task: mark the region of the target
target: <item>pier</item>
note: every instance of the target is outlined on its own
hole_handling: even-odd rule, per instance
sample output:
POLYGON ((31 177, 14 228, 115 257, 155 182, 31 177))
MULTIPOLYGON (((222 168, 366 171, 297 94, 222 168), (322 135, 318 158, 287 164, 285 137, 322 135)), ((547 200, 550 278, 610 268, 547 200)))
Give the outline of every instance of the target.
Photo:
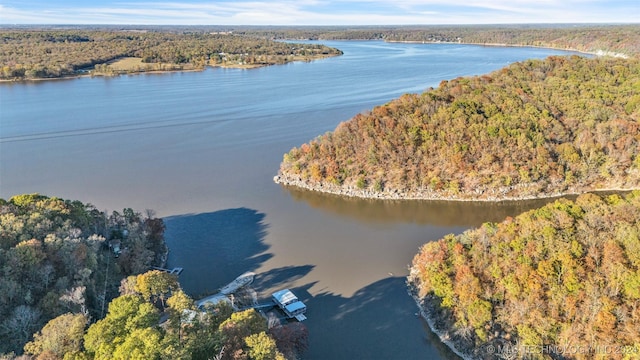
POLYGON ((159 267, 151 267, 152 270, 156 270, 165 272, 171 274, 179 275, 183 272, 183 268, 181 267, 176 267, 172 269, 168 269, 159 267))
MULTIPOLYGON (((242 308, 236 306, 234 299, 234 293, 252 283, 255 275, 253 272, 245 272, 228 284, 221 288, 219 292, 196 301, 196 305, 199 309, 208 304, 216 305, 222 302, 226 302, 234 308, 234 310, 238 311, 242 308)), ((257 304, 255 292, 250 289, 246 291, 252 295, 252 304, 257 304)))
POLYGON ((296 295, 288 289, 281 290, 273 293, 270 299, 262 303, 258 303, 257 294, 255 290, 248 285, 253 282, 255 274, 252 272, 245 272, 228 284, 221 288, 219 292, 196 301, 195 306, 202 311, 205 306, 210 305, 214 306, 221 303, 227 303, 236 311, 242 311, 250 309, 254 309, 262 314, 266 317, 265 312, 274 308, 276 308, 285 315, 285 319, 295 319, 301 322, 305 320, 306 305, 298 299, 296 295))
POLYGON ((220 293, 226 295, 231 294, 235 292, 239 289, 253 282, 254 277, 256 273, 250 272, 245 272, 239 276, 234 280, 232 282, 221 288, 220 293))

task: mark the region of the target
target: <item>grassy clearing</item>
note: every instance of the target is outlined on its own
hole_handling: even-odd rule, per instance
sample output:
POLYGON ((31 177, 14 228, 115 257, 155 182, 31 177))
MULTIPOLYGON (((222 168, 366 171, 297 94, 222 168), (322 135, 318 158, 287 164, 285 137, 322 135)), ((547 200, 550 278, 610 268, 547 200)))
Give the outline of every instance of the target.
POLYGON ((124 57, 102 64, 95 65, 92 75, 97 75, 112 76, 120 74, 146 72, 171 71, 176 71, 193 70, 194 66, 190 64, 151 63, 143 63, 142 58, 132 57, 124 57))
POLYGON ((135 71, 142 68, 142 69, 151 64, 143 63, 142 58, 132 57, 124 57, 109 63, 108 64, 110 68, 116 71, 135 71))

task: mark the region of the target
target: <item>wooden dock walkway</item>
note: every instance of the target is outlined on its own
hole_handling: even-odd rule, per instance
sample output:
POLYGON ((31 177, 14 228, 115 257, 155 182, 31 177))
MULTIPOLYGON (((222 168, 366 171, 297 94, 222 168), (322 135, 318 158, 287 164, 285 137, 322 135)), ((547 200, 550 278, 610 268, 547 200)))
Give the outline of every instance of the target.
POLYGON ((157 270, 169 273, 170 274, 180 275, 183 271, 183 268, 181 267, 176 267, 172 269, 168 269, 159 267, 151 267, 152 270, 157 270))

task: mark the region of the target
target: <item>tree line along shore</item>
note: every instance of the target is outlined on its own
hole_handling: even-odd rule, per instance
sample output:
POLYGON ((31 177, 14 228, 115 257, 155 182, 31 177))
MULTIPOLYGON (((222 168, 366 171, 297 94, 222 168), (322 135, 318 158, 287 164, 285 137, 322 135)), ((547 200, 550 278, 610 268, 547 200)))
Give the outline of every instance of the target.
POLYGON ((0 29, 0 80, 25 80, 59 78, 86 74, 99 75, 112 75, 153 71, 202 70, 207 66, 254 67, 286 63, 294 61, 308 61, 342 54, 338 49, 315 44, 297 44, 223 32, 184 31, 176 32, 164 30, 104 29, 61 29, 55 27, 43 29, 0 29))
POLYGON ((628 56, 640 53, 640 27, 636 25, 585 25, 575 26, 559 25, 533 26, 503 25, 499 26, 450 26, 342 27, 208 26, 64 26, 0 27, 0 80, 49 79, 87 74, 108 75, 154 71, 177 71, 200 70, 207 66, 218 66, 247 68, 287 63, 294 61, 308 61, 341 54, 340 50, 320 45, 290 43, 289 40, 370 40, 443 43, 493 44, 543 47, 628 56))
POLYGON ((596 54, 600 52, 630 56, 640 53, 640 25, 635 24, 621 25, 588 25, 566 24, 530 25, 517 25, 485 25, 395 26, 325 27, 286 28, 270 27, 255 27, 248 29, 239 28, 234 30, 238 33, 275 39, 345 40, 377 40, 393 42, 455 43, 530 46, 579 51, 596 54))

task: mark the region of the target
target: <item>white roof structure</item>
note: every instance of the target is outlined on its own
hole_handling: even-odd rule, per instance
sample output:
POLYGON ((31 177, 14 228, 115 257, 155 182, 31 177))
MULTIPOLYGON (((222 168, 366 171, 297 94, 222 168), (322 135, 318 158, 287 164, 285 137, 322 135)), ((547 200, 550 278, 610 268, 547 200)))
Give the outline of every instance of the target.
POLYGON ((289 318, 295 317, 298 321, 302 321, 306 319, 306 317, 304 314, 306 311, 306 305, 301 301, 288 289, 284 289, 276 292, 272 296, 274 301, 285 313, 289 318))
POLYGON ((208 304, 214 305, 214 306, 220 303, 227 303, 231 305, 231 303, 230 299, 226 296, 218 293, 195 302, 198 308, 200 308, 208 304))
POLYGON ((306 310, 306 306, 303 302, 299 301, 296 301, 286 306, 286 310, 291 313, 293 314, 301 310, 306 310))
POLYGON ((298 301, 298 298, 288 289, 284 289, 279 291, 278 291, 273 294, 273 297, 276 301, 284 306, 298 301))

